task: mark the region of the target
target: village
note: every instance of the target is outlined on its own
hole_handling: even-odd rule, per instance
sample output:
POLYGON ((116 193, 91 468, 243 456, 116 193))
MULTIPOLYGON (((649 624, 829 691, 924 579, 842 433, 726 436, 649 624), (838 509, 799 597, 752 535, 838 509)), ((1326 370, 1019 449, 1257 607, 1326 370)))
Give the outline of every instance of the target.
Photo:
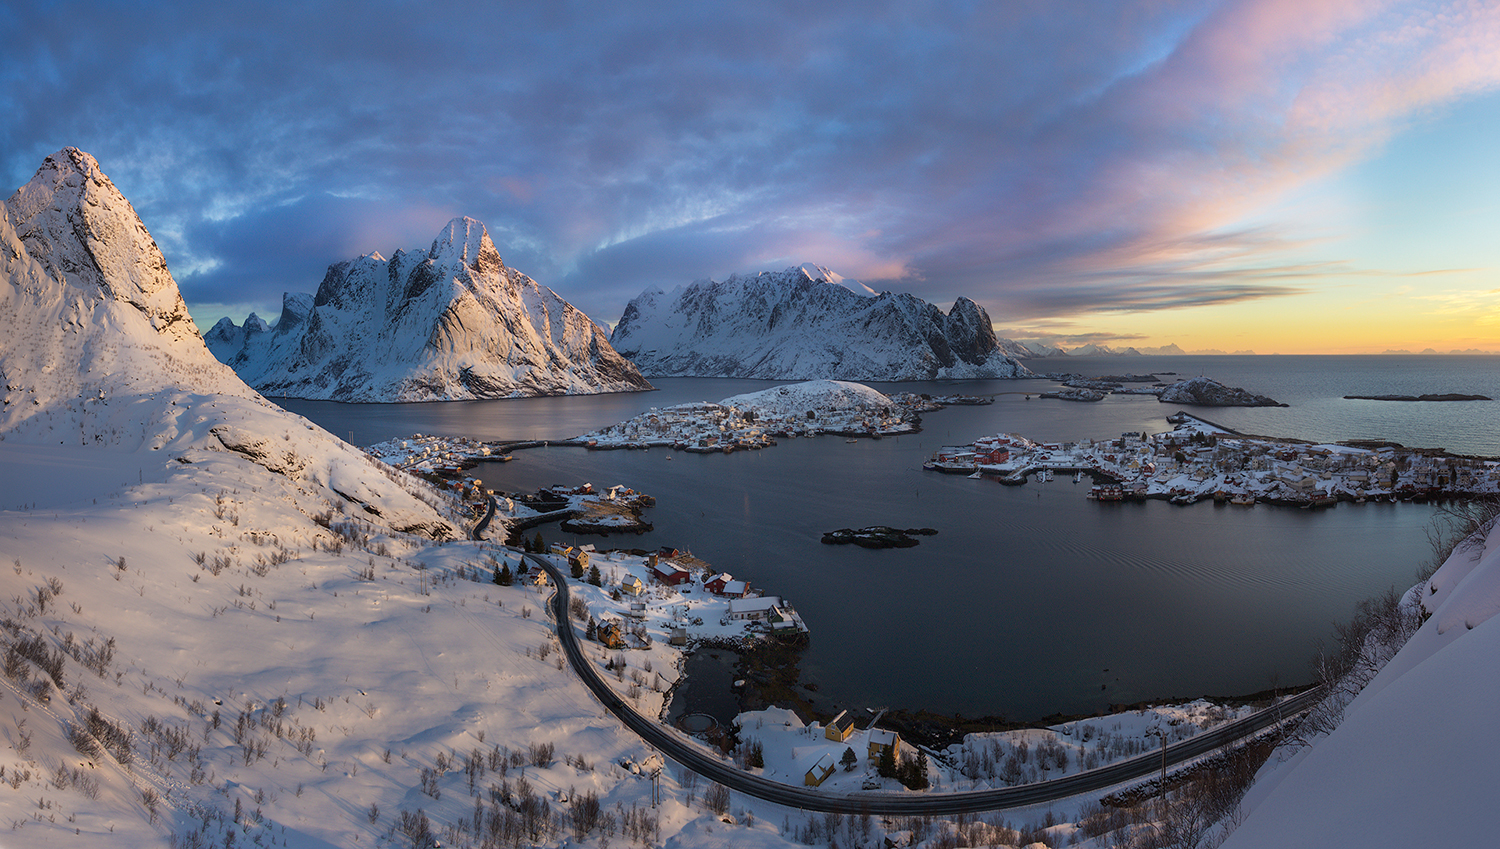
MULTIPOLYGON (((1248 713, 1251 707, 1227 707, 1200 700, 1189 703, 1157 706, 1036 728, 968 735, 960 742, 935 750, 904 739, 898 731, 880 726, 883 710, 845 710, 821 722, 780 706, 742 712, 735 718, 731 734, 699 734, 743 768, 777 782, 839 792, 909 788, 951 792, 1009 786, 1069 775, 1142 753, 1161 743, 1182 740, 1248 713)), ((606 683, 644 715, 666 718, 685 654, 695 646, 805 637, 808 630, 794 608, 779 596, 762 594, 747 582, 717 571, 687 552, 665 547, 654 552, 602 551, 590 545, 551 544, 544 555, 570 579, 571 615, 597 650, 589 652, 606 683)), ((517 580, 544 595, 550 591, 548 573, 524 568, 525 560, 509 552, 502 566, 517 565, 517 580)))
POLYGON ((665 447, 693 453, 729 453, 775 446, 777 439, 804 438, 827 434, 851 437, 884 437, 916 432, 919 428, 919 413, 941 409, 941 405, 918 395, 902 394, 894 396, 879 396, 880 401, 837 406, 809 405, 792 410, 744 402, 738 404, 699 402, 652 409, 646 413, 562 443, 580 445, 596 450, 665 447))
POLYGON ((1053 481, 1058 474, 1092 482, 1087 496, 1102 501, 1160 498, 1186 505, 1204 499, 1245 506, 1261 503, 1320 508, 1344 501, 1358 502, 1480 497, 1500 493, 1500 462, 1383 445, 1314 444, 1239 434, 1188 414, 1178 413, 1167 418, 1176 428, 1162 434, 1126 433, 1114 439, 1056 443, 1037 442, 1014 433, 984 437, 969 445, 940 448, 924 465, 928 470, 994 478, 1004 484, 1053 481))

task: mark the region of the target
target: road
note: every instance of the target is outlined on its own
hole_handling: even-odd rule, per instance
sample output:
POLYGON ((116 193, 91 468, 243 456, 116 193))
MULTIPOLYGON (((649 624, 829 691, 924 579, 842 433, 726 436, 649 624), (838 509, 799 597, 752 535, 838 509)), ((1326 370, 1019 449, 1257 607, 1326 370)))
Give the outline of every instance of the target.
MULTIPOLYGON (((740 793, 807 811, 886 815, 948 815, 999 810, 1036 805, 1087 792, 1094 792, 1160 772, 1163 761, 1160 750, 1053 780, 989 790, 925 793, 836 793, 778 783, 744 771, 682 737, 675 731, 637 713, 609 687, 585 655, 568 615, 568 584, 562 572, 544 559, 528 554, 524 557, 550 574, 557 589, 550 602, 563 650, 580 679, 619 720, 663 754, 695 772, 740 793)), ((1319 687, 1244 718, 1166 747, 1168 766, 1211 752, 1223 745, 1255 733, 1311 707, 1321 693, 1319 687)))

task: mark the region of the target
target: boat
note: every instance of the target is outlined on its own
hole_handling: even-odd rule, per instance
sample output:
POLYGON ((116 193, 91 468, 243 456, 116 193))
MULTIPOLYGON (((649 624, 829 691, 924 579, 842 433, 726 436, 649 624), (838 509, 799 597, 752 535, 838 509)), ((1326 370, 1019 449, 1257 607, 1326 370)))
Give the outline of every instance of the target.
POLYGON ((844 442, 851 444, 857 443, 859 441, 855 438, 847 438, 844 442))

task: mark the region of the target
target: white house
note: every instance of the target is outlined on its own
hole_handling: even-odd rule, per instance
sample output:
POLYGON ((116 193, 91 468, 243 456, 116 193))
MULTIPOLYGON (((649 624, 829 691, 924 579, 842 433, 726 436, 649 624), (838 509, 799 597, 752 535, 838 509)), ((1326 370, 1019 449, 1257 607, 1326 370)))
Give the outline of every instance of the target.
POLYGON ((781 603, 780 596, 763 596, 753 598, 735 598, 730 601, 729 607, 728 618, 732 620, 767 620, 781 603))

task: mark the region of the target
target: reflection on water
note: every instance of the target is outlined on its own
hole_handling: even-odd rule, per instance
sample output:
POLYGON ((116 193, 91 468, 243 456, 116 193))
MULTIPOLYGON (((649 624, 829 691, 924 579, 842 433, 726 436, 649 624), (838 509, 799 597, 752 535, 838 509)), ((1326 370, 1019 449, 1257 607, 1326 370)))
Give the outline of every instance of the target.
MULTIPOLYGON (((1244 693, 1307 680, 1308 660, 1335 621, 1348 617, 1356 601, 1393 585, 1405 588, 1429 551, 1424 533, 1432 508, 1414 505, 1342 505, 1332 510, 1094 503, 1068 478, 1016 487, 922 471, 920 464, 936 447, 1006 430, 1048 440, 1110 437, 1125 431, 1164 431, 1167 408, 1153 398, 1116 396, 1094 405, 1004 396, 988 407, 957 407, 927 415, 922 434, 847 444, 840 438, 784 440, 774 449, 725 456, 648 451, 595 452, 556 447, 517 451, 513 463, 489 465, 477 473, 491 487, 522 492, 556 483, 626 484, 656 496, 652 533, 617 540, 622 548, 672 543, 795 603, 813 631, 801 668, 824 696, 852 707, 879 705, 1030 719, 1054 712, 1089 712, 1146 698, 1244 693), (914 549, 876 550, 819 544, 825 530, 872 524, 939 529, 914 549)), ((759 381, 659 380, 660 393, 454 404, 390 405, 287 404, 339 434, 366 443, 417 432, 458 433, 488 439, 554 439, 572 436, 659 405, 720 398, 773 384, 759 381)), ((1041 383, 989 382, 917 385, 916 391, 1036 392, 1041 383)), ((1265 372, 1225 382, 1281 398, 1305 392, 1265 372)), ((1287 417, 1277 426, 1294 428, 1298 407, 1252 413, 1287 417)), ((1209 417, 1237 427, 1244 410, 1209 411, 1209 417)), ((1164 367, 1153 359, 1125 361, 1135 370, 1164 367)), ((1484 391, 1483 387, 1443 385, 1423 391, 1484 391)), ((547 540, 565 538, 555 526, 546 526, 547 540)))

